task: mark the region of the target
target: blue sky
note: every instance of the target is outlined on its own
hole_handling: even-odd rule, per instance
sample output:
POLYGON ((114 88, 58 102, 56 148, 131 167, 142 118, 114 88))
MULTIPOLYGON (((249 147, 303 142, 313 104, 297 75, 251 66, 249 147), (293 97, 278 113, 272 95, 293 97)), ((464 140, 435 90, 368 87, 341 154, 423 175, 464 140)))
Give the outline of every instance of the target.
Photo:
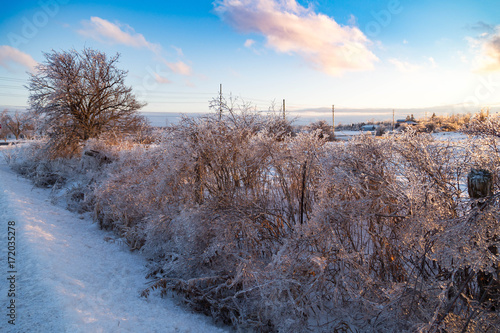
POLYGON ((29 71, 38 63, 44 61, 43 52, 93 47, 110 54, 121 53, 120 66, 129 71, 127 80, 141 100, 148 102, 144 112, 208 112, 208 101, 217 95, 221 82, 226 97, 231 95, 254 105, 259 110, 267 110, 274 100, 278 107, 285 98, 288 110, 297 115, 325 115, 333 103, 339 111, 339 122, 357 114, 357 119, 386 118, 389 110, 395 109, 401 114, 412 111, 418 114, 425 112, 458 113, 500 106, 500 7, 496 0, 475 1, 397 0, 382 1, 272 0, 164 1, 106 1, 45 0, 9 2, 4 4, 0 16, 0 105, 9 108, 26 106, 28 93, 23 87, 29 71))

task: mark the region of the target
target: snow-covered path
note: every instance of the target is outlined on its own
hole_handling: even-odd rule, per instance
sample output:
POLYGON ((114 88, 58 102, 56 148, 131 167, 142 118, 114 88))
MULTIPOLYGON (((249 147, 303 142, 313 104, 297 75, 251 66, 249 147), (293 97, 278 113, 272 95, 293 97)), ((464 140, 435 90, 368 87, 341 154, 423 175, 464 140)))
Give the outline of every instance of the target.
POLYGON ((170 299, 163 299, 154 295, 147 299, 140 297, 140 293, 146 286, 144 259, 140 254, 132 253, 123 245, 108 240, 114 236, 101 230, 88 220, 50 203, 48 190, 34 188, 27 180, 19 177, 8 168, 0 152, 0 306, 0 332, 148 332, 227 332, 228 330, 214 326, 208 318, 190 313, 177 305, 170 299), (15 221, 15 283, 11 285, 8 263, 8 221, 15 221), (16 310, 15 326, 8 323, 9 306, 11 299, 15 300, 16 310), (10 297, 8 288, 15 286, 15 297, 10 297))

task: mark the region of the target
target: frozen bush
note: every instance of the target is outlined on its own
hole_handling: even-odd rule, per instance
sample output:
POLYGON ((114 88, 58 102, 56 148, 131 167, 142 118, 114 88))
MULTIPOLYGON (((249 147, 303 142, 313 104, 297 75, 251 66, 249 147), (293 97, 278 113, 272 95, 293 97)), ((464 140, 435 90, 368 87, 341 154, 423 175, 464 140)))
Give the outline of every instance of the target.
MULTIPOLYGON (((377 332, 482 332, 498 328, 499 284, 498 236, 500 232, 498 193, 480 200, 468 198, 467 175, 471 168, 486 169, 492 173, 494 193, 499 191, 499 162, 496 138, 484 129, 478 130, 483 136, 463 143, 437 141, 410 128, 400 135, 378 138, 362 135, 348 142, 326 143, 318 131, 291 136, 282 131, 287 123, 249 113, 230 112, 193 119, 186 118, 154 139, 155 145, 138 145, 130 142, 89 141, 84 149, 93 153, 72 161, 50 162, 49 169, 65 177, 72 209, 91 210, 102 227, 113 229, 127 240, 132 249, 140 249, 151 261, 149 276, 155 279, 143 293, 145 297, 153 290, 176 291, 195 309, 240 329, 264 332, 327 332, 344 331, 377 332)), ((27 147, 23 154, 10 156, 18 170, 37 175, 34 161, 43 161, 34 147, 27 147)))
POLYGON ((48 159, 44 141, 33 141, 28 144, 19 146, 15 148, 7 153, 7 159, 10 166, 18 173, 32 180, 35 186, 49 188, 55 186, 62 186, 66 181, 75 166, 75 161, 60 158, 58 159, 48 159))

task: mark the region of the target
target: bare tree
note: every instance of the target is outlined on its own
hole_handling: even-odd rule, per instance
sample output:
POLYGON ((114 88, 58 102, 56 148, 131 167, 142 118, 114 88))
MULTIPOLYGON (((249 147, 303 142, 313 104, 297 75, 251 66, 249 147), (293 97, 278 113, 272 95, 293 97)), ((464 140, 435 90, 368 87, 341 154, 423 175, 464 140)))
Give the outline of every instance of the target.
POLYGON ((22 135, 27 136, 33 129, 33 124, 32 124, 30 115, 28 113, 16 111, 13 115, 9 115, 7 110, 4 110, 0 116, 2 125, 7 133, 13 134, 17 141, 22 135))
POLYGON ((320 120, 312 123, 307 126, 307 129, 310 131, 320 130, 318 134, 320 138, 326 138, 330 141, 332 141, 334 137, 332 130, 332 127, 324 120, 320 120))
POLYGON ((117 68, 119 54, 109 58, 105 53, 87 48, 80 53, 74 50, 68 51, 45 53, 45 62, 39 65, 35 74, 31 74, 28 88, 30 92, 29 102, 31 110, 44 120, 45 130, 50 138, 49 147, 53 156, 71 155, 77 152, 81 143, 91 138, 96 138, 105 133, 121 134, 130 132, 142 122, 142 118, 136 112, 146 104, 138 102, 132 92, 132 88, 125 85, 125 79, 128 72, 117 68))
POLYGON ((7 139, 9 134, 11 134, 6 124, 8 112, 6 108, 0 115, 0 139, 4 140, 5 142, 7 139))

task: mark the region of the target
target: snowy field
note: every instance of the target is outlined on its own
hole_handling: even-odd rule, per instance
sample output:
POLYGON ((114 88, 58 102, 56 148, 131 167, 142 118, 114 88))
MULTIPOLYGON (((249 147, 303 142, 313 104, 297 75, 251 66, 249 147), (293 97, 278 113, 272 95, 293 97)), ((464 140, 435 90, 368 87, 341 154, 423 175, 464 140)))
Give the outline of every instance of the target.
MULTIPOLYGON (((432 133, 432 135, 435 139, 440 140, 445 140, 456 141, 465 140, 467 137, 467 135, 457 132, 440 132, 438 133, 432 133)), ((335 134, 338 139, 344 140, 348 140, 354 136, 355 136, 359 135, 363 133, 367 134, 369 132, 354 131, 336 131, 335 134)), ((375 133, 371 132, 372 136, 375 133)))
MULTIPOLYGON (((0 261, 1 271, 0 295, 1 307, 0 332, 94 332, 228 332, 228 329, 216 327, 209 318, 191 313, 170 299, 163 299, 153 294, 147 299, 140 297, 141 291, 147 287, 145 260, 140 254, 130 252, 125 245, 116 242, 114 234, 100 230, 88 219, 51 204, 49 197, 50 190, 35 188, 26 180, 17 176, 7 165, 2 155, 0 161, 0 218, 2 229, 0 233, 0 261), (15 221, 15 273, 8 274, 8 221, 15 221), (15 301, 15 325, 9 324, 8 309, 11 299, 15 301), (16 279, 7 280, 12 274, 16 279)), ((0 147, 0 152, 9 147, 0 147)))

